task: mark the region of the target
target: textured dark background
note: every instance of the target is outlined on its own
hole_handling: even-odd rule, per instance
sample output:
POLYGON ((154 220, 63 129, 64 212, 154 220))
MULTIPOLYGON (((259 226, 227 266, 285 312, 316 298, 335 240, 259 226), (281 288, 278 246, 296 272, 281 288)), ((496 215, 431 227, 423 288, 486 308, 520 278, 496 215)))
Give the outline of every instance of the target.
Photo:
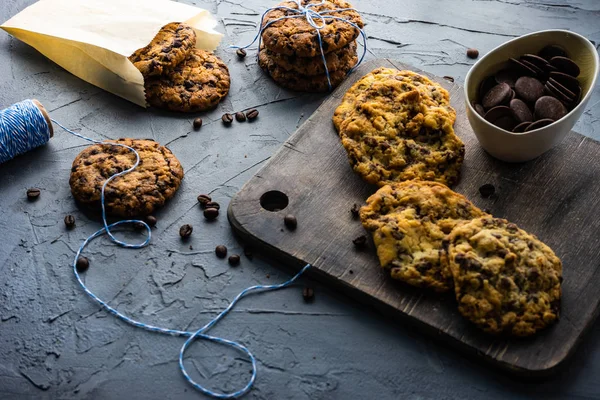
MULTIPOLYGON (((17 40, 0 32, 0 108, 27 98, 38 98, 58 121, 83 134, 97 139, 126 137, 151 138, 168 145, 185 167, 186 177, 176 197, 156 216, 160 219, 150 246, 142 250, 126 250, 110 244, 105 238, 95 241, 87 252, 92 264, 85 278, 92 290, 122 311, 151 324, 188 329, 202 326, 246 285, 279 283, 291 277, 280 266, 242 257, 241 267, 233 269, 212 254, 216 244, 226 244, 232 253, 242 253, 242 247, 232 236, 224 212, 216 223, 205 223, 196 204, 196 194, 209 193, 223 206, 319 105, 324 96, 282 91, 260 72, 252 52, 241 62, 227 45, 248 43, 254 35, 260 15, 272 2, 254 0, 236 1, 185 1, 213 12, 225 37, 217 52, 229 65, 232 77, 231 95, 213 112, 203 115, 204 125, 200 132, 191 131, 192 116, 145 110, 79 80, 17 40), (252 108, 260 110, 259 121, 224 128, 219 120, 223 112, 252 108), (178 227, 187 222, 196 228, 190 243, 179 241, 178 227)), ((81 292, 69 266, 79 243, 100 226, 77 210, 68 187, 69 164, 87 143, 58 131, 49 145, 0 166, 0 398, 201 398, 184 380, 177 367, 177 355, 183 340, 137 330, 104 313, 81 292), (32 204, 26 200, 25 189, 33 186, 42 188, 41 198, 32 204), (77 228, 67 232, 62 221, 68 212, 77 216, 77 228)), ((555 378, 534 382, 520 381, 488 368, 313 281, 317 293, 314 304, 303 303, 300 286, 247 299, 211 333, 243 342, 257 355, 259 368, 257 383, 247 399, 338 399, 405 398, 409 399, 544 398, 600 398, 600 325, 595 324, 571 361, 555 378)), ((483 54, 512 37, 541 29, 556 28, 572 29, 600 44, 600 2, 591 0, 372 1, 358 0, 354 5, 362 11, 369 40, 369 58, 391 57, 439 75, 451 75, 461 83, 473 61, 464 56, 467 47, 476 47, 483 54)), ((188 364, 194 378, 218 390, 235 390, 249 377, 249 363, 237 353, 212 344, 197 343, 190 349, 188 364)), ((597 89, 575 130, 600 140, 600 94, 597 89)), ((3 0, 0 15, 2 22, 28 6, 33 0, 3 0)))

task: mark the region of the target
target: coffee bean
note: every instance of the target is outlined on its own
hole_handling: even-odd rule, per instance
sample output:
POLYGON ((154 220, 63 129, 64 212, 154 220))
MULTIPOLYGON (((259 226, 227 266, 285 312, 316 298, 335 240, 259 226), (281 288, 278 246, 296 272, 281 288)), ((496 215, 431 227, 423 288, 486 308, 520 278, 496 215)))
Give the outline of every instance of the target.
POLYGON ((68 215, 64 217, 64 222, 67 229, 71 229, 75 227, 76 221, 74 216, 72 215, 68 215))
POLYGON ((367 237, 364 235, 362 235, 356 238, 352 241, 354 245, 357 249, 363 249, 366 245, 367 241, 367 237))
POLYGON ((295 230, 297 226, 297 221, 296 217, 290 214, 289 214, 284 217, 284 223, 287 228, 291 230, 295 230))
POLYGON ((559 56, 555 56, 549 61, 551 65, 558 69, 559 71, 571 76, 575 78, 579 76, 580 72, 580 69, 578 65, 570 59, 566 57, 559 56))
POLYGON ((202 125, 203 122, 201 118, 195 118, 193 122, 193 127, 195 131, 199 130, 202 126, 202 125))
POLYGON ((358 204, 354 203, 350 211, 352 215, 352 217, 356 219, 357 218, 359 217, 359 212, 360 208, 358 204))
POLYGON ((240 256, 236 254, 229 256, 228 261, 231 266, 236 266, 240 264, 240 256))
POLYGON ((246 121, 246 117, 244 113, 242 112, 236 112, 235 115, 235 119, 239 122, 244 122, 246 121))
POLYGON ((40 189, 36 188, 29 188, 26 193, 27 195, 28 200, 32 201, 38 199, 41 193, 40 189))
POLYGON ((516 81, 520 76, 516 70, 512 68, 506 68, 499 71, 495 74, 495 80, 498 84, 500 83, 504 83, 508 84, 511 88, 514 88, 516 81))
POLYGON ((495 186, 492 184, 487 183, 479 187, 479 191, 482 197, 487 198, 491 196, 495 193, 495 186))
POLYGON ((223 245, 218 245, 215 249, 215 253, 218 258, 225 258, 227 254, 227 247, 223 245))
POLYGON ((214 220, 218 217, 219 213, 219 210, 215 208, 206 208, 203 213, 203 214, 205 218, 206 219, 210 221, 214 220))
POLYGON ((512 131, 514 133, 523 133, 531 124, 531 122, 523 122, 514 127, 512 131))
POLYGON ((193 227, 192 226, 188 224, 185 224, 180 227, 179 233, 181 237, 181 238, 185 239, 190 237, 193 231, 193 227))
POLYGON ((142 222, 137 221, 139 222, 133 222, 133 226, 136 231, 141 231, 146 229, 146 225, 142 222))
POLYGON ((207 203, 206 204, 206 208, 214 208, 218 210, 220 210, 220 204, 217 202, 211 201, 207 203))
POLYGON ((238 57, 242 59, 246 57, 247 53, 244 49, 237 49, 236 53, 238 57))
POLYGON ((538 55, 547 61, 549 61, 553 58, 557 56, 565 57, 569 57, 568 56, 566 52, 565 49, 560 46, 556 45, 548 45, 539 51, 538 55))
POLYGON ((538 129, 553 123, 554 121, 550 119, 542 119, 536 121, 529 125, 530 126, 525 129, 525 132, 534 131, 532 130, 538 129))
POLYGON ((253 258, 253 255, 252 248, 251 248, 247 246, 244 249, 244 255, 250 260, 254 259, 253 258))
POLYGON ((527 76, 523 76, 518 79, 515 85, 515 91, 519 98, 525 101, 525 102, 533 104, 538 99, 543 96, 544 92, 544 86, 538 79, 531 77, 527 76))
POLYGON ((258 110, 254 109, 252 109, 246 112, 246 116, 249 121, 251 121, 257 118, 259 114, 258 110))
POLYGON ((505 83, 500 83, 495 86, 489 91, 485 95, 482 100, 482 104, 485 109, 490 109, 497 106, 508 103, 510 99, 511 95, 511 89, 509 85, 505 83))
POLYGON ((157 218, 151 215, 149 215, 145 217, 145 222, 151 227, 152 227, 156 226, 157 222, 157 218))
POLYGON ((207 204, 212 201, 211 197, 208 195, 204 194, 200 194, 199 196, 198 194, 197 200, 200 205, 200 206, 202 209, 206 208, 207 204))
POLYGON ((455 81, 454 77, 450 76, 443 76, 443 79, 445 79, 451 82, 454 82, 455 81))
POLYGON ((548 96, 544 96, 539 98, 535 104, 535 108, 534 112, 536 120, 550 119, 556 121, 560 119, 568 113, 568 111, 564 105, 560 101, 553 97, 548 96))
POLYGON ((469 48, 466 53, 469 58, 474 59, 478 58, 479 54, 479 52, 478 50, 473 48, 469 48))
POLYGON ((532 122, 533 118, 532 114, 529 108, 526 103, 519 99, 512 99, 509 105, 513 115, 519 123, 526 122, 532 122))
POLYGON ((312 302, 314 299, 314 289, 310 287, 306 286, 308 287, 304 287, 302 292, 303 298, 305 302, 312 302))
POLYGON ((222 117, 222 122, 227 125, 231 124, 233 121, 233 117, 231 114, 227 113, 224 113, 222 117))
POLYGON ((86 257, 80 256, 77 260, 76 264, 76 268, 78 272, 82 272, 86 271, 89 267, 89 261, 86 257))

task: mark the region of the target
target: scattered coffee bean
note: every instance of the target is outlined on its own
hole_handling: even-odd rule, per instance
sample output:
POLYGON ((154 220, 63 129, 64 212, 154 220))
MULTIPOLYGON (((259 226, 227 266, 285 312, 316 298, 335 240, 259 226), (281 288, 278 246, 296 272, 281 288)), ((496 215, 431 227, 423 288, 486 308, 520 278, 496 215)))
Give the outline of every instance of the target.
POLYGON ((456 80, 451 76, 443 76, 443 78, 451 82, 453 82, 456 80))
POLYGON ((257 118, 259 114, 258 110, 254 109, 253 109, 246 111, 246 116, 249 121, 251 121, 257 118))
POLYGON ((366 245, 367 241, 367 237, 364 235, 362 235, 356 238, 352 241, 354 245, 357 249, 363 249, 366 245))
POLYGON ((236 266, 240 264, 240 256, 236 254, 229 256, 228 261, 231 266, 236 266))
POLYGON ((352 215, 353 218, 357 218, 359 217, 359 213, 360 209, 359 205, 355 203, 352 207, 350 211, 352 215))
POLYGON ((133 223, 133 226, 136 231, 141 231, 146 229, 146 225, 142 222, 138 222, 140 221, 133 223))
POLYGON ((488 183, 481 186, 480 185, 479 191, 482 197, 487 198, 491 196, 495 193, 495 186, 492 184, 491 184, 488 183))
POLYGON ((218 217, 219 213, 219 210, 215 208, 206 208, 203 213, 204 217, 208 220, 210 221, 214 220, 218 217))
POLYGON ((469 48, 466 53, 469 58, 474 59, 478 58, 479 54, 479 52, 478 50, 473 48, 469 48))
POLYGON ((195 118, 193 122, 193 127, 195 131, 200 130, 201 127, 203 122, 201 118, 195 118))
POLYGON ((179 233, 181 237, 181 238, 185 239, 190 237, 193 231, 193 227, 192 226, 188 224, 185 224, 180 227, 179 233))
POLYGON ((237 49, 236 53, 238 57, 242 59, 246 57, 247 53, 244 49, 237 49))
POLYGON ((305 302, 310 302, 314 300, 314 289, 310 287, 304 287, 302 293, 303 297, 305 302))
POLYGON ((151 227, 152 227, 156 226, 157 222, 157 218, 151 215, 149 215, 145 217, 145 222, 151 227))
POLYGON ((68 215, 64 217, 64 222, 67 229, 71 229, 75 227, 76 221, 74 216, 72 215, 68 215))
POLYGON ((215 253, 218 258, 225 258, 227 254, 227 247, 223 245, 218 245, 215 249, 215 253))
POLYGON ((295 230, 297 226, 297 221, 296 217, 290 214, 289 214, 284 217, 284 223, 287 228, 291 230, 295 230))
POLYGON ((236 112, 235 115, 235 119, 239 122, 244 122, 246 121, 246 117, 244 113, 242 112, 236 112))
POLYGON ((251 248, 247 246, 247 247, 244 248, 244 255, 250 260, 254 259, 253 258, 253 253, 251 248))
POLYGON ((41 193, 40 189, 36 188, 29 188, 26 193, 27 195, 28 200, 30 200, 30 201, 38 199, 41 193))
POLYGON ((222 122, 227 125, 230 125, 233 121, 233 117, 231 114, 227 113, 224 113, 222 117, 222 122))
POLYGON ((211 197, 207 195, 203 194, 199 194, 197 198, 198 202, 199 203, 201 208, 206 208, 207 204, 212 201, 211 197))
POLYGON ((206 208, 214 208, 218 210, 220 210, 220 204, 218 202, 210 201, 207 203, 206 204, 206 208))
POLYGON ((82 272, 86 271, 89 267, 89 262, 88 258, 81 256, 77 259, 76 266, 76 268, 78 272, 82 272))

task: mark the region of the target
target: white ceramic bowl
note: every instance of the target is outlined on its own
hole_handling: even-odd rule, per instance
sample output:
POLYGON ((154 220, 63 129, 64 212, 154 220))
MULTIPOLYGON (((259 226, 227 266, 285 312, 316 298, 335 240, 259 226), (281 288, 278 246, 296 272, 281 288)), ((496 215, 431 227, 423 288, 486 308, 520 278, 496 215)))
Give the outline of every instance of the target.
POLYGON ((583 112, 591 96, 599 71, 600 65, 598 53, 592 43, 584 37, 571 31, 561 30, 546 30, 525 35, 502 44, 481 58, 470 70, 466 77, 464 89, 465 93, 467 115, 470 123, 480 144, 490 155, 501 160, 509 162, 524 162, 537 157, 561 142, 573 127, 583 112), (578 78, 582 88, 582 95, 580 103, 571 112, 561 119, 547 126, 531 131, 523 133, 512 133, 497 127, 487 121, 474 110, 471 102, 476 99, 480 83, 486 77, 493 74, 504 67, 509 58, 518 58, 524 54, 530 53, 535 54, 549 43, 559 45, 566 49, 570 58, 580 67, 581 72, 578 78))

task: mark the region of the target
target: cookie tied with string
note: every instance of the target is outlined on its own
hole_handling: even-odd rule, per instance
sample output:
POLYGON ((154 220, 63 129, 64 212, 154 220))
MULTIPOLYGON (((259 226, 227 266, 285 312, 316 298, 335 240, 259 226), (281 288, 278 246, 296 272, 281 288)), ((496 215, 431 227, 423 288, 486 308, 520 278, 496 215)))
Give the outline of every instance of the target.
POLYGON ((343 0, 298 0, 296 1, 284 1, 265 14, 262 26, 262 39, 264 46, 272 52, 291 56, 308 57, 320 56, 322 47, 324 55, 347 46, 357 38, 360 32, 356 27, 363 29, 364 24, 358 12, 352 9, 352 5, 343 0), (309 23, 306 17, 298 12, 298 4, 310 10, 310 17, 316 26, 324 26, 320 29, 317 29, 309 23), (321 40, 319 44, 319 33, 321 40))

